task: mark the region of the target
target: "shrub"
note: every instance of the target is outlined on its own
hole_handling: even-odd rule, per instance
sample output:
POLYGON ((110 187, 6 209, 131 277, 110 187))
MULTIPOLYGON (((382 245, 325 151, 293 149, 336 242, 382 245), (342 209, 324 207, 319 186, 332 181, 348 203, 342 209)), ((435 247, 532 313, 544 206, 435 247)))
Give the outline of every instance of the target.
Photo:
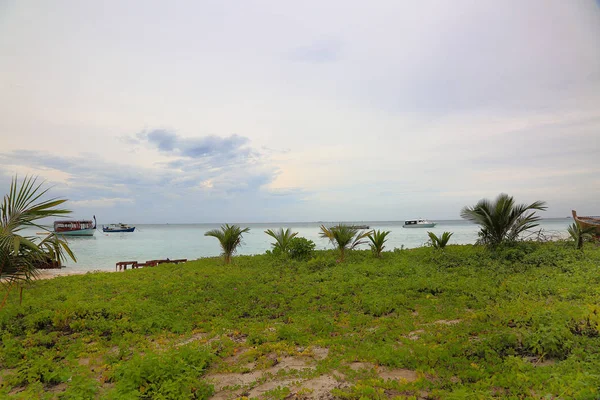
POLYGON ((290 240, 288 247, 288 253, 292 259, 299 260, 307 260, 312 258, 316 245, 312 240, 307 239, 303 237, 295 237, 290 240))

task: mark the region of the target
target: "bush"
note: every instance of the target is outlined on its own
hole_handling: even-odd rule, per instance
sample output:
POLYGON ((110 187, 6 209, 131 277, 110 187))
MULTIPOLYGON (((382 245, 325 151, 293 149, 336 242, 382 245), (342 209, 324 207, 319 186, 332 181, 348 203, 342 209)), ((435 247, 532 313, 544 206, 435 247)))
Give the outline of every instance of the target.
POLYGON ((299 260, 307 260, 312 258, 316 245, 313 241, 302 237, 295 237, 290 241, 289 248, 289 254, 292 259, 299 260))

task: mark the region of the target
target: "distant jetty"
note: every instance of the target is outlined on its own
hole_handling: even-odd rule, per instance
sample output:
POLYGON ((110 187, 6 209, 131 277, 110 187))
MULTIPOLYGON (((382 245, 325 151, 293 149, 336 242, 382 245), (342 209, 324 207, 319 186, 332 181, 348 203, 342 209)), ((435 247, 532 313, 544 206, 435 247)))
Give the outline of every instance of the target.
POLYGON ((350 228, 357 229, 368 229, 371 228, 367 225, 351 225, 350 228))

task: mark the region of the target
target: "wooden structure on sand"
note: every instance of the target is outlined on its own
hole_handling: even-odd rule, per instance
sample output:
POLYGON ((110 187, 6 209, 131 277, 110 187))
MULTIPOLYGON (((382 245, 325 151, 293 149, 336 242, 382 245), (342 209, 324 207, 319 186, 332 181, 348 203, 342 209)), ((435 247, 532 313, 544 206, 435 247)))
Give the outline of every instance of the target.
POLYGON ((129 267, 133 269, 144 267, 152 267, 156 266, 160 264, 177 264, 187 262, 187 259, 176 259, 172 260, 168 259, 162 260, 149 260, 144 263, 140 263, 137 261, 125 261, 117 262, 115 268, 116 271, 125 270, 129 267))

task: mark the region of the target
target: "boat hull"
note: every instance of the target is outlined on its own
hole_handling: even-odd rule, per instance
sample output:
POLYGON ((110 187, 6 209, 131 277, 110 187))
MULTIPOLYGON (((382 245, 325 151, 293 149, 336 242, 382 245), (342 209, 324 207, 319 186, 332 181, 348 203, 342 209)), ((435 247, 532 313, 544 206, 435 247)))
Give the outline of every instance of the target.
POLYGON ((69 231, 55 232, 55 234, 63 236, 93 236, 95 232, 95 228, 90 228, 88 229, 75 230, 69 231))
POLYGON ((110 233, 129 232, 134 232, 135 228, 136 227, 131 227, 133 228, 119 229, 115 229, 103 228, 103 232, 106 233, 110 233))
POLYGON ((431 228, 435 227, 436 223, 427 223, 423 224, 417 224, 403 225, 403 228, 411 228, 409 229, 416 228, 431 228))
POLYGON ((572 210, 574 220, 578 223, 581 228, 586 229, 593 229, 596 236, 600 236, 600 217, 586 217, 578 216, 575 210, 572 210))

